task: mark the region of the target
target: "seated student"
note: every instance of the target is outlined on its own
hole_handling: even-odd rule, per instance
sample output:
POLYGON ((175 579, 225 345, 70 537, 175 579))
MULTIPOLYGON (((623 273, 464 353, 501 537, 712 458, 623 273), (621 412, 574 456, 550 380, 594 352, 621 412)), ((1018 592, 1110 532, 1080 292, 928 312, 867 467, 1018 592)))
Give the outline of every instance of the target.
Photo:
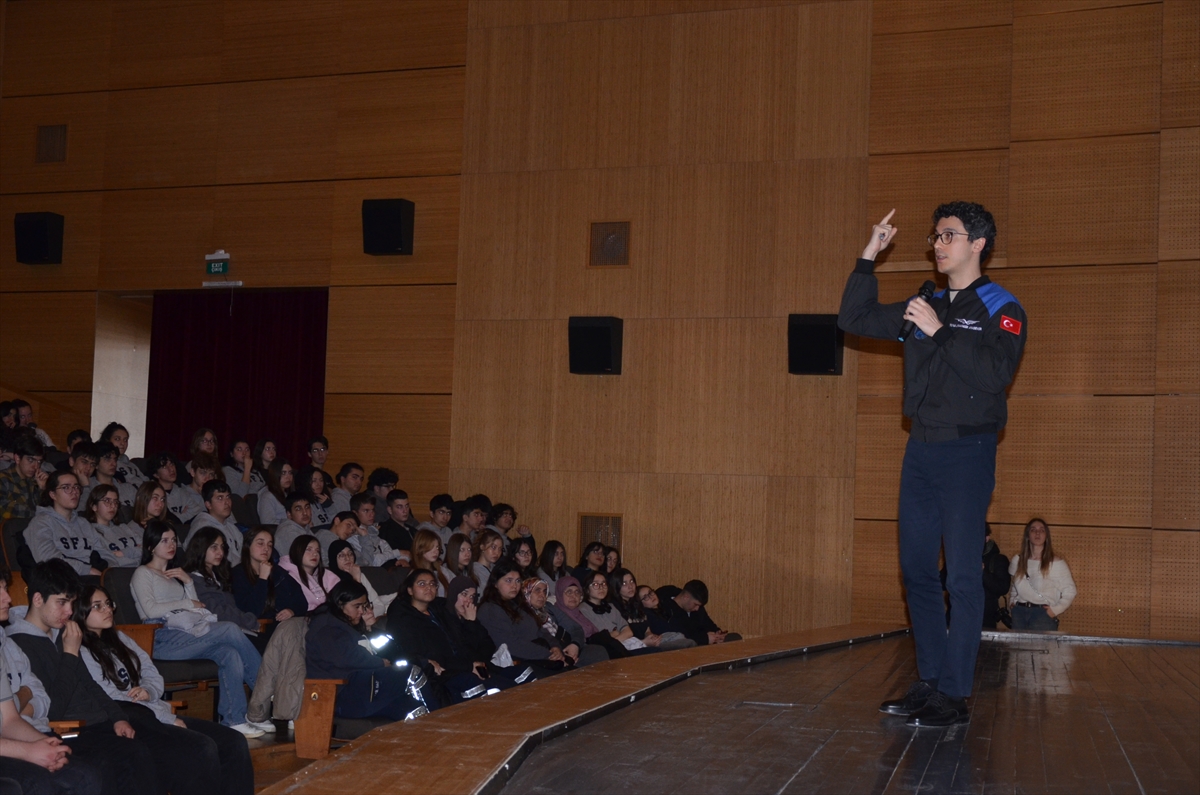
POLYGON ((47 448, 54 448, 55 445, 46 432, 38 428, 33 416, 33 410, 31 404, 22 399, 17 399, 11 402, 18 408, 18 428, 27 428, 34 432, 37 439, 47 448))
POLYGON ((189 474, 194 476, 193 462, 198 453, 216 460, 219 447, 215 432, 208 428, 200 428, 194 434, 188 452, 188 463, 186 467, 189 474))
POLYGON ((163 489, 167 510, 178 525, 184 524, 203 511, 203 499, 188 487, 177 485, 178 467, 174 458, 171 454, 163 452, 151 459, 147 459, 147 466, 153 475, 153 480, 163 489))
POLYGON ((166 660, 211 659, 217 664, 220 687, 218 709, 222 723, 248 737, 261 737, 268 727, 247 723, 244 684, 253 688, 261 658, 258 652, 236 624, 216 619, 198 599, 191 576, 179 568, 169 568, 177 553, 175 530, 161 521, 150 521, 147 526, 143 542, 143 564, 134 572, 131 587, 141 621, 161 620, 163 626, 155 632, 154 643, 155 657, 166 660))
POLYGON ((308 440, 306 447, 310 463, 309 465, 319 470, 324 470, 328 458, 329 450, 329 443, 327 438, 322 435, 317 435, 308 440))
POLYGON ((136 487, 149 480, 145 472, 132 462, 127 455, 130 434, 122 424, 111 422, 102 430, 98 442, 112 444, 117 450, 119 456, 118 460, 117 473, 123 481, 136 487))
POLYGON ((459 576, 464 576, 470 579, 475 584, 477 591, 475 597, 479 597, 479 582, 475 574, 473 564, 474 556, 472 547, 467 536, 458 533, 454 533, 447 544, 441 568, 443 575, 448 582, 459 576))
POLYGON ((129 525, 119 526, 113 522, 120 507, 117 489, 113 486, 101 484, 94 487, 89 496, 83 516, 90 523, 99 543, 98 549, 102 558, 108 566, 129 567, 140 565, 141 551, 141 528, 134 532, 130 530, 129 525))
POLYGON ((290 549, 291 543, 294 539, 302 535, 313 535, 311 505, 305 497, 297 493, 293 493, 284 498, 285 518, 277 524, 275 531, 275 540, 281 550, 290 549))
POLYGON ((289 548, 289 554, 279 560, 279 567, 288 573, 299 585, 305 597, 308 611, 312 611, 325 602, 329 591, 340 582, 340 578, 324 566, 321 556, 320 544, 316 538, 310 535, 301 535, 294 539, 289 548))
MULTIPOLYGON (((186 494, 192 508, 187 518, 180 516, 181 521, 189 522, 204 512, 204 486, 210 482, 223 482, 223 473, 215 457, 203 452, 197 452, 188 464, 191 480, 186 486, 187 491, 181 493, 186 494)), ((232 513, 232 502, 229 507, 232 513)))
POLYGON ((481 499, 482 495, 476 495, 464 501, 461 521, 456 531, 468 537, 474 545, 477 541, 480 535, 485 529, 487 511, 490 507, 490 503, 486 502, 486 498, 481 499))
POLYGON ((347 718, 385 717, 398 721, 410 716, 422 706, 433 709, 437 704, 423 705, 408 693, 409 668, 397 668, 387 660, 376 655, 371 644, 366 642, 367 627, 363 617, 368 604, 368 596, 363 586, 353 581, 338 582, 329 593, 329 602, 313 615, 306 638, 306 674, 308 678, 345 679, 348 683, 338 688, 334 711, 335 716, 347 718))
POLYGON ((136 737, 153 751, 159 776, 172 794, 253 793, 253 768, 246 738, 238 732, 211 721, 196 718, 176 717, 164 697, 164 680, 149 656, 128 636, 114 628, 113 602, 109 594, 100 586, 85 586, 75 604, 73 619, 83 636, 80 655, 91 677, 120 708, 135 731, 136 737))
POLYGON ((418 530, 427 530, 436 534, 442 542, 443 547, 448 545, 450 537, 454 531, 448 526, 453 510, 453 497, 448 494, 439 494, 431 499, 429 508, 430 514, 430 521, 419 523, 418 530))
POLYGON ((565 646, 555 637, 543 629, 537 618, 521 596, 521 574, 506 561, 499 561, 493 569, 493 578, 487 586, 478 610, 478 620, 498 647, 504 644, 515 661, 534 666, 539 675, 552 674, 574 665, 578 658, 580 647, 573 641, 565 646))
POLYGON ((317 531, 313 535, 320 542, 322 559, 327 565, 332 565, 330 554, 331 545, 339 540, 347 542, 354 553, 357 560, 364 559, 361 552, 362 538, 359 534, 359 527, 357 515, 349 510, 335 514, 330 528, 317 531))
POLYGON ((243 439, 236 439, 231 447, 223 469, 225 480, 230 486, 232 493, 244 497, 250 494, 258 494, 265 486, 263 472, 254 466, 254 460, 249 443, 243 439))
POLYGON ((266 642, 258 643, 258 616, 250 611, 243 611, 237 605, 232 592, 232 573, 228 558, 228 547, 224 536, 218 528, 204 527, 193 533, 184 554, 181 568, 191 575, 194 588, 199 599, 209 611, 216 615, 218 621, 229 621, 247 633, 261 654, 266 642))
POLYGON ((387 516, 387 509, 386 500, 388 493, 395 489, 399 478, 398 474, 393 470, 383 467, 375 468, 367 477, 367 490, 374 498, 377 517, 387 516))
POLYGON ((501 676, 492 677, 488 665, 491 654, 485 658, 469 653, 476 650, 458 646, 449 628, 454 607, 436 595, 436 576, 428 570, 413 569, 407 577, 402 588, 405 596, 394 600, 388 610, 388 633, 394 637, 394 643, 410 663, 421 666, 427 676, 451 703, 458 703, 480 694, 487 688, 507 689, 515 685, 512 680, 501 676))
POLYGON ((68 451, 67 470, 75 474, 77 482, 80 486, 80 504, 85 506, 91 487, 91 481, 96 470, 97 460, 94 445, 87 441, 81 441, 68 451))
MULTIPOLYGON (((101 791, 103 780, 99 770, 83 761, 80 756, 70 756, 70 750, 59 737, 49 735, 48 714, 51 700, 38 679, 33 675, 27 658, 16 643, 5 642, 0 650, 0 739, 0 778, 16 779, 26 793, 45 793, 62 792, 86 794, 101 791), (18 661, 19 670, 14 670, 14 661, 18 661)), ((7 587, 12 574, 0 566, 0 622, 7 623, 12 600, 7 587)))
POLYGON ((360 492, 365 475, 365 471, 362 466, 354 462, 348 462, 342 466, 335 477, 338 486, 331 493, 332 502, 330 508, 335 513, 351 510, 350 505, 351 498, 360 492))
POLYGON ((181 530, 178 520, 166 509, 166 493, 155 481, 149 481, 139 486, 135 499, 132 520, 121 527, 123 533, 137 536, 140 560, 141 541, 147 524, 152 520, 164 521, 181 530))
MULTIPOLYGON (((585 599, 580 606, 580 611, 599 632, 605 632, 622 645, 627 652, 634 653, 656 647, 660 641, 659 636, 648 632, 646 641, 639 640, 624 619, 608 599, 608 577, 602 572, 592 572, 591 576, 581 582, 585 599)), ((606 647, 611 657, 623 656, 618 652, 610 645, 606 647)))
POLYGON ((685 636, 695 641, 698 646, 740 640, 740 634, 727 632, 719 628, 712 620, 705 609, 708 598, 708 588, 701 580, 690 580, 680 589, 670 585, 662 586, 656 590, 661 604, 661 608, 677 622, 685 636))
POLYGON ((0 401, 0 421, 6 429, 13 430, 18 426, 18 411, 16 406, 10 401, 0 401))
POLYGON ((372 609, 377 614, 385 613, 396 597, 398 593, 379 594, 366 575, 362 572, 362 567, 357 564, 355 551, 351 545, 346 541, 340 539, 333 542, 328 551, 329 566, 328 570, 337 575, 340 581, 352 580, 362 585, 367 592, 372 609))
POLYGON ((137 489, 136 485, 124 482, 117 470, 119 454, 115 446, 110 443, 102 442, 95 445, 95 450, 97 462, 95 472, 90 482, 90 486, 105 485, 112 486, 116 489, 121 506, 131 512, 136 497, 137 489))
POLYGON ((45 451, 44 446, 35 439, 26 435, 21 435, 13 441, 14 465, 0 473, 0 520, 31 517, 36 513, 44 485, 47 481, 48 475, 42 468, 45 451))
POLYGON ((233 505, 231 489, 226 482, 218 480, 209 480, 203 484, 202 495, 205 511, 197 515, 192 522, 185 541, 189 544, 191 539, 200 528, 214 528, 224 536, 230 556, 236 559, 240 558, 243 541, 243 533, 232 516, 233 505))
POLYGON ((383 567, 395 565, 394 561, 407 560, 409 554, 408 550, 395 550, 379 535, 379 531, 375 523, 375 503, 371 494, 365 492, 354 496, 351 500, 351 509, 358 519, 359 564, 365 566, 383 567))
POLYGON ((573 642, 578 644, 580 649, 577 665, 582 666, 609 659, 609 653, 600 645, 586 643, 584 631, 578 623, 568 617, 561 621, 556 618, 548 601, 549 589, 544 581, 536 577, 524 579, 522 583, 522 595, 544 630, 558 639, 564 646, 573 642))
POLYGON ((231 589, 238 609, 252 614, 257 618, 273 619, 277 624, 295 616, 306 616, 308 611, 306 598, 299 585, 284 569, 272 563, 273 551, 273 535, 269 527, 257 526, 247 532, 240 563, 231 571, 231 589))
POLYGON ((287 518, 287 511, 284 504, 287 497, 294 493, 294 471, 286 459, 275 458, 266 471, 265 486, 258 496, 258 511, 259 519, 262 524, 279 525, 287 518))
POLYGON ((265 473, 269 470, 270 466, 278 457, 277 446, 273 440, 267 439, 263 439, 256 442, 252 453, 253 461, 253 465, 258 469, 265 473))
POLYGON ((415 537, 415 533, 408 523, 411 516, 411 512, 408 495, 404 490, 393 489, 385 496, 386 521, 379 525, 379 536, 388 544, 391 549, 401 552, 400 559, 405 562, 409 562, 409 554, 415 537))
POLYGON ((664 650, 694 647, 695 643, 680 632, 669 632, 660 634, 653 629, 645 608, 638 595, 639 589, 635 576, 628 569, 619 568, 609 576, 609 600, 633 632, 634 636, 644 641, 647 645, 664 650), (652 637, 658 639, 654 641, 646 639, 652 637))
POLYGON ((332 517, 336 512, 332 511, 332 498, 326 491, 326 475, 322 470, 311 467, 307 467, 299 471, 294 479, 297 486, 296 491, 307 499, 310 505, 311 515, 311 527, 316 530, 328 528, 332 522, 332 517))
POLYGON ((428 571, 433 573, 437 582, 438 596, 444 598, 451 577, 446 577, 442 569, 441 562, 443 554, 442 545, 437 535, 427 530, 419 530, 416 534, 412 546, 410 568, 428 571))
POLYGON ((610 576, 618 569, 623 568, 619 550, 614 547, 609 546, 605 546, 604 550, 605 560, 603 571, 606 575, 610 576))
POLYGON ((71 756, 99 768, 104 782, 100 791, 107 793, 166 793, 166 787, 161 783, 153 749, 135 737, 135 731, 122 710, 90 676, 81 658, 82 634, 71 620, 72 604, 82 587, 78 576, 63 560, 50 560, 34 566, 27 581, 30 603, 23 618, 12 613, 6 632, 8 640, 18 645, 28 658, 33 674, 43 685, 50 698, 49 719, 84 721, 75 737, 62 739, 72 752, 71 756))
POLYGON ((517 512, 511 505, 504 503, 496 503, 486 517, 486 527, 495 531, 500 535, 504 543, 506 553, 510 553, 511 543, 518 538, 533 538, 529 527, 525 525, 516 526, 517 512), (516 536, 511 535, 515 525, 516 529, 516 536))
POLYGON ((63 470, 49 476, 36 514, 24 531, 24 539, 37 563, 53 559, 65 560, 77 574, 99 576, 105 566, 100 550, 107 546, 98 536, 86 519, 75 514, 79 501, 80 490, 74 473, 63 470))
POLYGON ((549 591, 548 600, 551 605, 556 604, 556 584, 563 576, 571 576, 566 567, 566 555, 565 546, 557 540, 551 540, 546 543, 539 557, 537 573, 538 577, 547 583, 549 591))
POLYGON ((503 556, 503 541, 495 531, 485 530, 479 536, 473 550, 473 571, 476 579, 480 584, 479 592, 481 596, 491 576, 491 572, 503 556))
POLYGON ((584 548, 578 565, 572 571, 572 575, 582 583, 593 571, 603 571, 605 566, 604 545, 598 541, 588 542, 584 548))
POLYGON ((535 543, 531 536, 515 538, 508 547, 507 557, 518 566, 523 579, 538 577, 538 569, 535 543))

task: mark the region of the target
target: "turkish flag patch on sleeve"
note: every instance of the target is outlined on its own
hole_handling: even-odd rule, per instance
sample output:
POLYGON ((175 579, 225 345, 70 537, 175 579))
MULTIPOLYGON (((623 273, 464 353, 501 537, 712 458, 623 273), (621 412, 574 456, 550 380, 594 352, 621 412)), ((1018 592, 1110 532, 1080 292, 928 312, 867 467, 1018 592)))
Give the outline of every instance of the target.
POLYGON ((1000 327, 1005 330, 1019 336, 1022 326, 1022 322, 1002 314, 1000 322, 1000 327))

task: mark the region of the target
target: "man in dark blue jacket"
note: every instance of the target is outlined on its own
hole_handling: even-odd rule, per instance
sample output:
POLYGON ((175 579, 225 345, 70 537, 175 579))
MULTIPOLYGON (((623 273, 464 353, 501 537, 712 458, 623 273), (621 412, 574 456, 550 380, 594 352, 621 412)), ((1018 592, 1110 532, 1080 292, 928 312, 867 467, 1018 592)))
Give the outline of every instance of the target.
POLYGON ((898 229, 890 224, 894 210, 876 226, 844 290, 838 323, 846 332, 883 339, 897 340, 906 320, 914 325, 904 344, 905 374, 904 413, 912 422, 902 469, 899 511, 900 557, 916 649, 919 678, 903 698, 883 702, 882 712, 906 717, 912 726, 946 726, 970 720, 965 698, 971 695, 984 603, 980 566, 986 512, 993 492, 997 438, 1007 419, 1006 390, 1013 378, 1025 344, 1027 319, 1018 299, 982 274, 982 264, 993 248, 997 228, 990 213, 977 203, 955 202, 939 206, 933 215, 935 233, 929 236, 938 272, 947 277, 949 289, 893 304, 879 304, 874 258, 890 244, 898 229), (944 550, 952 609, 948 632, 939 573, 939 552, 944 550))

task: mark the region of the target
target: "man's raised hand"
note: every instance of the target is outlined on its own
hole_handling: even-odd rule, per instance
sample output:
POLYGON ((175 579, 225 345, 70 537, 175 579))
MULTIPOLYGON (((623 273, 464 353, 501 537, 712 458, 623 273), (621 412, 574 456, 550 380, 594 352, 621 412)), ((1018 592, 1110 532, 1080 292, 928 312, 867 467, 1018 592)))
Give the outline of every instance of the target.
POLYGON ((871 238, 868 242, 862 254, 863 259, 874 261, 879 252, 888 246, 899 230, 889 223, 895 212, 894 207, 880 222, 873 227, 871 238))

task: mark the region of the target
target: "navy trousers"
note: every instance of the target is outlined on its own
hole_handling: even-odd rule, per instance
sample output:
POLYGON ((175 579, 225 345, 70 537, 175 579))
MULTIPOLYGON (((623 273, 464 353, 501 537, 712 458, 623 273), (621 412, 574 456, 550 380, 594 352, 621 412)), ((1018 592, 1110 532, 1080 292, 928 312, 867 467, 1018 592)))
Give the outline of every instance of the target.
POLYGON ((986 512, 994 489, 997 436, 993 432, 940 442, 923 442, 909 437, 902 468, 899 513, 900 558, 915 642, 919 678, 937 681, 937 689, 949 697, 966 698, 971 694, 984 606, 981 561, 985 537, 986 512), (944 549, 947 574, 946 585, 952 608, 948 626, 939 569, 939 554, 944 549))

